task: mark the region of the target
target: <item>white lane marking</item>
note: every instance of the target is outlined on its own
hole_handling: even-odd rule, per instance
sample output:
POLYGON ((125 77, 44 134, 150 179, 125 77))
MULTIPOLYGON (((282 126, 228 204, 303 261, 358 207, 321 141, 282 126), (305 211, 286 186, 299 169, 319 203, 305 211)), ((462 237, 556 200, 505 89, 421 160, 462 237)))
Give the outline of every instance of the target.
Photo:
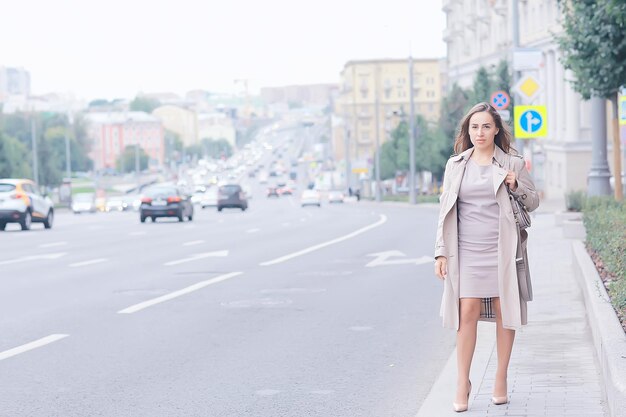
POLYGON ((201 244, 205 242, 204 240, 196 240, 194 241, 190 241, 183 244, 183 246, 191 246, 201 244))
POLYGON ((132 236, 138 236, 145 235, 148 233, 144 231, 135 231, 137 232, 132 232, 127 235, 132 236))
POLYGON ((418 265, 432 263, 434 262, 432 256, 423 256, 419 258, 388 259, 394 257, 407 257, 403 252, 396 250, 387 251, 376 253, 366 255, 370 257, 374 257, 376 258, 364 266, 367 267, 372 267, 388 265, 413 264, 418 265))
POLYGON ((34 255, 21 257, 9 260, 4 261, 0 261, 0 265, 3 265, 24 262, 33 260, 46 259, 57 259, 61 257, 66 255, 67 253, 63 252, 61 253, 53 253, 41 255, 34 255))
POLYGON ((211 279, 194 284, 190 286, 156 298, 136 304, 119 311, 118 314, 131 314, 149 307, 181 296, 198 290, 210 285, 229 279, 242 274, 244 272, 233 272, 227 274, 221 275, 211 279))
POLYGON ((70 264, 67 266, 72 267, 80 267, 95 264, 105 262, 109 260, 106 258, 98 258, 96 259, 88 260, 70 264))
POLYGON ((204 253, 199 253, 194 255, 190 257, 177 260, 168 262, 163 264, 165 266, 171 266, 180 264, 201 259, 209 257, 224 257, 228 256, 228 250, 223 250, 221 251, 210 252, 204 253))
POLYGON ((68 334, 53 334, 34 341, 11 349, 1 352, 0 353, 0 361, 26 352, 46 345, 57 341, 69 336, 68 334))
POLYGON ((255 233, 260 231, 262 229, 256 228, 251 228, 253 229, 249 229, 245 232, 248 233, 255 233))
POLYGON ((44 244, 39 245, 40 248, 46 248, 62 246, 67 245, 67 242, 65 241, 58 241, 60 242, 55 242, 44 244))
POLYGON ((377 222, 338 238, 295 252, 272 260, 260 263, 261 266, 268 266, 284 262, 291 259, 326 247, 352 238, 382 225, 387 221, 387 217, 381 213, 380 218, 377 222))

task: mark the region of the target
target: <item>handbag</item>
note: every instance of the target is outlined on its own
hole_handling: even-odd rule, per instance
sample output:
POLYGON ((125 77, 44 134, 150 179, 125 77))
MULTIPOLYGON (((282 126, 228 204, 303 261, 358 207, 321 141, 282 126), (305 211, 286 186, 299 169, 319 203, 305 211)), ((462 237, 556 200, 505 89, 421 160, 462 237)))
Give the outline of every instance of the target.
POLYGON ((533 297, 532 287, 527 251, 527 241, 528 233, 524 230, 520 230, 520 228, 516 226, 517 234, 517 244, 515 264, 516 264, 516 270, 520 297, 524 302, 532 301, 533 297))
POLYGON ((507 186, 507 189, 512 208, 513 213, 517 224, 521 230, 525 230, 527 228, 531 226, 531 217, 523 203, 520 201, 519 197, 513 194, 507 186))

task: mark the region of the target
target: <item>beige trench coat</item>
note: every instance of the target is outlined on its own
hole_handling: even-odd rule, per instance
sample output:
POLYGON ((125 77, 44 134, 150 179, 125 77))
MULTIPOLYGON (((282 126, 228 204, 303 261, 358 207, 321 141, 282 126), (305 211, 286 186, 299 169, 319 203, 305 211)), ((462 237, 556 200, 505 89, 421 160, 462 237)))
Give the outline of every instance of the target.
MULTIPOLYGON (((508 154, 496 145, 492 161, 494 166, 493 173, 493 184, 496 200, 500 208, 498 247, 498 280, 503 326, 509 329, 518 329, 527 323, 526 304, 520 297, 517 280, 515 259, 517 244, 517 233, 515 220, 504 180, 508 171, 515 171, 518 186, 513 194, 518 195, 529 212, 539 207, 539 200, 534 185, 521 157, 508 154)), ((440 210, 435 251, 435 257, 446 256, 448 269, 446 276, 440 312, 444 327, 459 330, 459 282, 460 276, 458 254, 457 199, 466 164, 475 148, 471 148, 450 158, 447 162, 444 175, 443 190, 440 200, 440 210)), ((494 321, 493 314, 485 314, 484 310, 488 303, 482 303, 481 320, 494 321)))

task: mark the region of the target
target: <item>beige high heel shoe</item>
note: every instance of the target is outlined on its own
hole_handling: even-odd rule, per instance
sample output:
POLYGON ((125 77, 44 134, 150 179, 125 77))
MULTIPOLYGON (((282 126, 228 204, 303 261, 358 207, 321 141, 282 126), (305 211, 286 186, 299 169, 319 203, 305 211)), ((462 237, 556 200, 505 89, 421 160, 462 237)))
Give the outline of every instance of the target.
POLYGON ((495 405, 503 405, 508 403, 508 396, 493 396, 492 399, 492 403, 495 405))
POLYGON ((469 381, 469 390, 467 396, 467 402, 463 404, 461 404, 453 402, 453 408, 455 412, 464 412, 468 410, 468 407, 469 399, 472 387, 471 381, 469 381))

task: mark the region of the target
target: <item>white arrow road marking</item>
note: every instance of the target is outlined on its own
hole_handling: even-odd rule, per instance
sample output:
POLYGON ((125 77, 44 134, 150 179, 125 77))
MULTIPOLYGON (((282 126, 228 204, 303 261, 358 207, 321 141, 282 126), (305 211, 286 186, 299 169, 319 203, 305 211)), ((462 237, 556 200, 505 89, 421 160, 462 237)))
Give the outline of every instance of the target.
POLYGON ((88 260, 70 264, 67 266, 72 267, 80 267, 95 264, 105 262, 109 260, 106 258, 98 258, 96 259, 88 260))
POLYGON ((244 272, 233 272, 231 273, 225 274, 211 279, 194 284, 190 286, 162 296, 140 303, 134 305, 119 311, 118 314, 131 314, 154 305, 167 301, 198 290, 205 287, 237 276, 244 272))
POLYGON ((53 253, 41 255, 37 255, 25 256, 9 260, 4 261, 0 261, 0 265, 3 265, 23 262, 35 260, 46 259, 48 260, 53 259, 57 259, 61 257, 66 255, 67 253, 63 252, 61 253, 53 253))
POLYGON ((190 246, 200 244, 206 242, 203 240, 194 240, 196 241, 192 241, 184 243, 183 246, 190 246))
POLYGON ((377 257, 373 260, 364 266, 368 267, 372 267, 388 265, 411 264, 419 265, 434 262, 433 258, 429 256, 423 256, 419 258, 399 259, 388 260, 392 257, 402 256, 406 256, 403 252, 395 250, 390 251, 380 252, 366 255, 372 257, 377 257))
POLYGON ((284 262, 291 259, 326 247, 352 238, 382 225, 387 221, 387 217, 381 214, 380 219, 376 222, 353 232, 338 238, 316 245, 310 247, 266 262, 260 263, 261 266, 268 266, 284 262))
POLYGON ((68 334, 53 334, 48 336, 26 344, 4 351, 0 353, 0 361, 26 352, 46 345, 57 341, 69 336, 68 334))
POLYGON ((180 264, 201 259, 209 257, 224 257, 228 256, 229 250, 223 250, 221 251, 209 252, 196 254, 190 257, 177 260, 168 262, 163 265, 165 266, 171 266, 180 264))
POLYGON ((67 242, 65 241, 59 241, 61 242, 56 242, 44 244, 39 245, 40 248, 47 248, 61 246, 67 245, 67 242))

